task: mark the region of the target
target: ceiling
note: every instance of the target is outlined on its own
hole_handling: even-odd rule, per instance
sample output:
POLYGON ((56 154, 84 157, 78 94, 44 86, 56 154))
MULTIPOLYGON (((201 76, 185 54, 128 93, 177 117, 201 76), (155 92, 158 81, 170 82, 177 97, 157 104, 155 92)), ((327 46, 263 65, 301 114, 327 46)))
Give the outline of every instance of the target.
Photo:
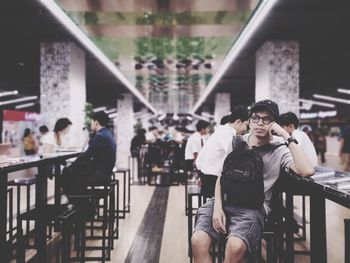
MULTIPOLYGON (((120 81, 98 60, 92 55, 90 51, 85 49, 76 38, 69 33, 61 24, 56 21, 50 13, 35 1, 10 0, 12 1, 1 1, 0 6, 0 31, 3 37, 0 42, 0 91, 13 90, 19 90, 19 95, 0 98, 0 101, 31 95, 35 95, 40 96, 40 43, 47 41, 73 41, 79 46, 86 51, 86 70, 87 101, 93 104, 94 107, 104 106, 111 107, 116 107, 116 102, 118 98, 129 92, 125 85, 120 81)), ((134 104, 134 110, 139 111, 145 106, 135 95, 134 104)), ((35 105, 24 110, 30 111, 40 111, 39 99, 35 105)), ((15 104, 0 106, 0 109, 14 109, 15 104)))
MULTIPOLYGON (((204 92, 208 84, 232 46, 240 32, 258 4, 258 0, 215 0, 215 6, 211 0, 130 0, 126 1, 108 0, 56 0, 57 3, 110 59, 130 81, 156 109, 171 113, 188 113, 193 105, 204 92)), ((300 97, 310 99, 315 92, 350 99, 350 95, 338 94, 337 88, 350 89, 350 38, 349 34, 350 16, 350 0, 279 0, 264 22, 223 76, 214 89, 196 112, 206 111, 213 112, 215 92, 228 92, 232 94, 231 101, 232 106, 243 103, 250 104, 255 100, 255 51, 268 40, 289 40, 298 41, 300 45, 300 97)), ((21 95, 40 95, 40 83, 39 44, 44 41, 74 41, 84 49, 82 45, 59 24, 47 11, 34 1, 11 0, 0 2, 0 29, 3 37, 0 43, 0 90, 18 89, 21 95)), ((114 107, 118 98, 129 90, 91 54, 87 49, 87 99, 96 107, 101 106, 114 107)), ((344 115, 350 114, 348 105, 336 103, 337 109, 344 115)), ((134 105, 135 111, 139 111, 144 105, 137 98, 134 105)), ((38 104, 29 110, 40 111, 38 104)), ((312 110, 325 109, 313 105, 312 110)))
MULTIPOLYGON (((232 94, 231 102, 232 106, 242 103, 249 104, 254 103, 255 93, 255 53, 267 40, 290 40, 299 42, 300 50, 299 56, 300 60, 300 98, 313 99, 313 94, 317 93, 342 98, 350 99, 350 95, 345 95, 337 92, 337 88, 350 89, 350 34, 350 1, 344 0, 335 1, 331 0, 280 0, 273 9, 235 61, 231 65, 215 88, 198 110, 213 112, 216 92, 228 92, 232 94)), ((348 116, 350 112, 350 104, 335 103, 337 111, 343 116, 348 116)), ((320 106, 313 106, 311 111, 324 110, 328 109, 320 106)), ((335 102, 323 101, 331 104, 335 102)))
POLYGON ((187 113, 203 93, 208 83, 227 54, 237 35, 256 6, 258 2, 257 0, 216 0, 214 5, 212 0, 130 0, 126 1, 110 0, 56 0, 60 6, 79 26, 100 49, 113 61, 128 79, 145 97, 157 110, 172 113, 187 113))

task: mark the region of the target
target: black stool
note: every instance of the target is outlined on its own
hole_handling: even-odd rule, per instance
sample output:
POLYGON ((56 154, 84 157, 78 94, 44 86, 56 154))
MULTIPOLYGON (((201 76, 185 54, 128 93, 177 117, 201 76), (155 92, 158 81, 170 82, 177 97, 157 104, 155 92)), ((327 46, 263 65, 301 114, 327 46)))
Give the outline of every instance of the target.
POLYGON ((126 168, 116 168, 114 169, 113 170, 112 179, 115 180, 116 176, 116 174, 120 173, 123 174, 123 183, 122 192, 123 198, 122 200, 123 204, 122 208, 118 210, 119 218, 121 219, 125 219, 126 215, 126 213, 130 213, 130 184, 131 177, 130 179, 130 169, 126 168), (126 188, 128 193, 127 200, 126 198, 126 188))
MULTIPOLYGON (((27 222, 32 221, 37 222, 40 217, 41 223, 45 223, 45 225, 51 228, 55 225, 56 226, 60 216, 61 215, 68 212, 66 210, 72 210, 65 205, 47 205, 42 208, 35 208, 18 216, 17 235, 17 251, 16 255, 17 263, 25 263, 25 252, 26 248, 23 231, 22 225, 24 220, 27 222)), ((30 247, 38 249, 37 246, 36 240, 43 238, 47 240, 48 236, 41 237, 35 236, 35 240, 34 247, 30 247)), ((62 222, 65 224, 65 222, 72 219, 69 215, 73 215, 76 213, 67 213, 69 214, 65 217, 67 221, 62 222)), ((57 227, 56 230, 60 230, 57 227)), ((66 244, 62 245, 66 247, 66 244)))
POLYGON ((350 219, 344 219, 344 223, 345 241, 345 261, 343 261, 347 263, 350 262, 350 219))
MULTIPOLYGON (((21 186, 26 187, 26 212, 29 212, 30 210, 30 194, 31 186, 36 184, 36 177, 31 177, 29 178, 17 178, 7 183, 7 186, 11 186, 16 188, 17 198, 17 218, 21 213, 21 206, 20 208, 21 200, 21 186)), ((29 221, 27 221, 26 226, 26 231, 29 232, 29 221)))
MULTIPOLYGON (((95 215, 91 215, 90 222, 90 226, 87 226, 88 230, 90 230, 90 235, 84 235, 84 240, 94 240, 102 242, 101 246, 87 246, 85 243, 84 250, 101 250, 101 257, 83 257, 84 261, 99 261, 104 262, 109 259, 110 261, 111 251, 114 245, 115 234, 118 235, 118 220, 117 223, 117 227, 114 229, 114 222, 117 218, 115 212, 115 185, 119 185, 117 181, 113 181, 106 184, 101 184, 89 185, 87 190, 83 194, 75 195, 68 195, 69 200, 75 203, 79 203, 79 200, 85 200, 85 204, 87 200, 93 200, 92 202, 96 204, 97 213, 95 215), (99 229, 102 231, 102 235, 95 235, 95 230, 99 229), (96 222, 102 222, 102 226, 95 225, 96 222), (102 207, 102 216, 100 216, 99 211, 102 207), (100 200, 104 201, 103 202, 102 206, 100 206, 100 200)), ((74 257, 72 260, 76 260, 74 257)))

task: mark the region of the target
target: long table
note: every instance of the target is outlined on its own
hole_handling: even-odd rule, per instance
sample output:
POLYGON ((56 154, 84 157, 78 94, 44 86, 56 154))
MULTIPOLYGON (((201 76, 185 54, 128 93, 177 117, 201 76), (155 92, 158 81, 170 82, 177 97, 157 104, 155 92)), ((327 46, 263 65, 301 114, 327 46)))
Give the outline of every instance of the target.
MULTIPOLYGON (((43 207, 47 204, 47 180, 48 176, 52 175, 53 168, 54 166, 54 174, 58 174, 60 171, 60 166, 65 160, 76 157, 81 153, 79 152, 58 152, 56 153, 48 154, 41 156, 29 156, 17 158, 12 158, 6 163, 0 164, 0 207, 1 211, 0 216, 0 252, 1 262, 10 262, 11 258, 10 252, 10 248, 7 243, 7 237, 6 233, 7 229, 7 206, 8 202, 7 197, 7 190, 8 174, 14 172, 34 167, 38 167, 38 172, 36 175, 35 206, 35 208, 39 209, 43 207)), ((37 240, 38 251, 37 249, 37 262, 48 262, 46 251, 46 242, 45 238, 41 238, 37 240)), ((45 224, 40 222, 40 217, 35 226, 35 235, 44 237, 46 233, 45 224)))
MULTIPOLYGON (((281 177, 282 181, 282 189, 286 194, 287 222, 290 222, 293 217, 293 195, 298 194, 305 194, 310 196, 310 251, 311 263, 327 263, 326 226, 326 199, 330 200, 345 207, 350 208, 350 174, 336 171, 332 169, 324 167, 318 167, 314 176, 307 178, 298 176, 292 173, 289 173, 281 177)), ((287 231, 286 256, 288 262, 294 262, 294 249, 292 228, 290 226, 287 231)))

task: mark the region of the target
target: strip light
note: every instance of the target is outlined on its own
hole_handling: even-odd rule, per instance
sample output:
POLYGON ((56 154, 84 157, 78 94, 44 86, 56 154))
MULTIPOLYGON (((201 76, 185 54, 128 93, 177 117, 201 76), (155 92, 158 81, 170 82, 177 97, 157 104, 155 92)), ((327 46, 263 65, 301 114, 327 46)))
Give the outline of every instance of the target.
POLYGON ((330 108, 334 108, 335 106, 334 104, 321 102, 313 100, 301 99, 299 99, 299 102, 312 103, 310 104, 317 105, 330 108))
POLYGON ((16 99, 9 100, 5 101, 1 101, 0 104, 0 106, 6 105, 13 104, 20 102, 34 100, 38 99, 38 96, 27 96, 29 97, 24 97, 16 99))
POLYGON ((115 76, 146 106, 154 113, 156 113, 156 111, 153 107, 141 94, 126 78, 117 68, 105 55, 81 30, 67 15, 53 0, 36 0, 48 9, 48 11, 52 13, 64 27, 76 37, 81 43, 83 45, 103 64, 104 64, 111 73, 115 76))
POLYGON ((320 99, 321 99, 337 102, 346 104, 350 104, 350 100, 343 99, 334 97, 328 96, 317 94, 313 94, 313 97, 320 99))
POLYGON ((111 119, 116 118, 118 115, 117 111, 116 113, 109 114, 108 117, 111 119))
POLYGON ((243 31, 239 35, 236 40, 227 57, 226 57, 209 83, 207 88, 206 88, 204 93, 197 102, 194 107, 191 113, 194 114, 207 98, 214 89, 217 84, 229 67, 237 57, 238 55, 259 26, 261 25, 263 21, 266 17, 277 1, 278 0, 263 0, 256 10, 251 18, 248 22, 243 31))
POLYGON ((13 91, 8 91, 0 92, 0 97, 10 96, 13 95, 17 95, 18 94, 18 90, 11 90, 13 91))
POLYGON ((197 114, 193 113, 192 112, 192 116, 195 118, 209 122, 210 120, 197 114))
POLYGON ((118 111, 114 108, 111 109, 107 110, 105 110, 105 113, 108 114, 118 111))
POLYGON ((350 90, 349 89, 345 89, 339 88, 336 90, 341 93, 350 94, 350 90))
POLYGON ((104 106, 100 107, 98 107, 93 109, 93 112, 98 112, 107 110, 106 109, 106 107, 104 106))
POLYGON ((35 105, 35 102, 31 102, 31 103, 20 104, 20 105, 15 106, 15 109, 19 109, 31 107, 35 105))

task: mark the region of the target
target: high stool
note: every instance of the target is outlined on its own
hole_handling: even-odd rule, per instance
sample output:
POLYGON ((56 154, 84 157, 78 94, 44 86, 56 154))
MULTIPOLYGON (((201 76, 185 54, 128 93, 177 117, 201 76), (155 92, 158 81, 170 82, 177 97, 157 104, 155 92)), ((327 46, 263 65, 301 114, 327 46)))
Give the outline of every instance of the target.
POLYGON ((122 208, 118 210, 119 218, 121 219, 125 219, 126 215, 126 213, 130 213, 130 195, 131 197, 130 190, 130 179, 131 181, 130 174, 130 169, 128 168, 116 168, 116 166, 113 170, 112 179, 115 180, 116 176, 116 174, 120 173, 123 174, 123 186, 121 190, 122 190, 123 199, 122 200, 123 204, 122 208), (126 200, 126 188, 128 195, 126 200))
MULTIPOLYGON (((30 177, 28 178, 17 178, 11 181, 8 181, 7 186, 12 187, 16 189, 16 201, 17 207, 16 211, 17 217, 21 214, 21 191, 22 187, 26 187, 26 206, 25 211, 28 212, 30 211, 30 203, 31 199, 30 196, 31 186, 33 185, 35 186, 36 181, 36 177, 30 177)), ((9 219, 10 229, 9 236, 10 234, 10 240, 13 236, 13 230, 17 230, 17 226, 13 227, 13 211, 8 214, 10 215, 9 219)), ((30 233, 30 226, 29 221, 26 221, 26 233, 30 233)), ((11 196, 9 197, 10 204, 12 204, 12 201, 13 197, 11 196)), ((17 219, 17 225, 18 223, 18 217, 17 219)), ((10 207, 12 210, 12 205, 10 207)))
MULTIPOLYGON (((22 226, 24 221, 32 221, 37 222, 40 217, 40 223, 44 223, 46 227, 52 228, 55 224, 58 220, 61 214, 67 213, 67 210, 71 210, 65 205, 47 205, 41 209, 35 208, 18 216, 17 235, 17 250, 16 257, 17 263, 25 263, 25 252, 26 248, 25 239, 22 226)), ((35 236, 34 248, 41 249, 37 247, 37 239, 47 239, 48 236, 41 237, 35 236)), ((64 218, 71 220, 71 216, 67 216, 64 218)), ((69 213, 70 215, 74 215, 76 213, 69 213)))
POLYGON ((84 240, 90 240, 101 241, 101 245, 89 246, 88 247, 85 243, 84 250, 101 250, 101 257, 83 257, 84 261, 98 261, 105 262, 106 260, 110 260, 111 251, 114 246, 114 235, 118 233, 118 226, 114 229, 114 221, 116 220, 115 207, 115 185, 117 185, 117 181, 113 181, 109 183, 103 184, 89 185, 87 190, 83 194, 75 195, 68 195, 68 199, 74 203, 79 203, 79 200, 85 200, 85 204, 87 200, 93 200, 92 203, 96 204, 96 209, 100 210, 102 207, 102 216, 99 215, 99 211, 93 215, 89 218, 90 226, 87 226, 87 230, 90 230, 90 235, 84 235, 84 240), (101 235, 96 235, 95 230, 102 230, 101 235), (103 224, 100 226, 96 225, 97 222, 101 222, 103 224), (102 206, 100 206, 101 199, 103 202, 102 206))
POLYGON ((350 219, 344 219, 344 223, 345 241, 345 261, 343 261, 347 263, 350 262, 350 219))

